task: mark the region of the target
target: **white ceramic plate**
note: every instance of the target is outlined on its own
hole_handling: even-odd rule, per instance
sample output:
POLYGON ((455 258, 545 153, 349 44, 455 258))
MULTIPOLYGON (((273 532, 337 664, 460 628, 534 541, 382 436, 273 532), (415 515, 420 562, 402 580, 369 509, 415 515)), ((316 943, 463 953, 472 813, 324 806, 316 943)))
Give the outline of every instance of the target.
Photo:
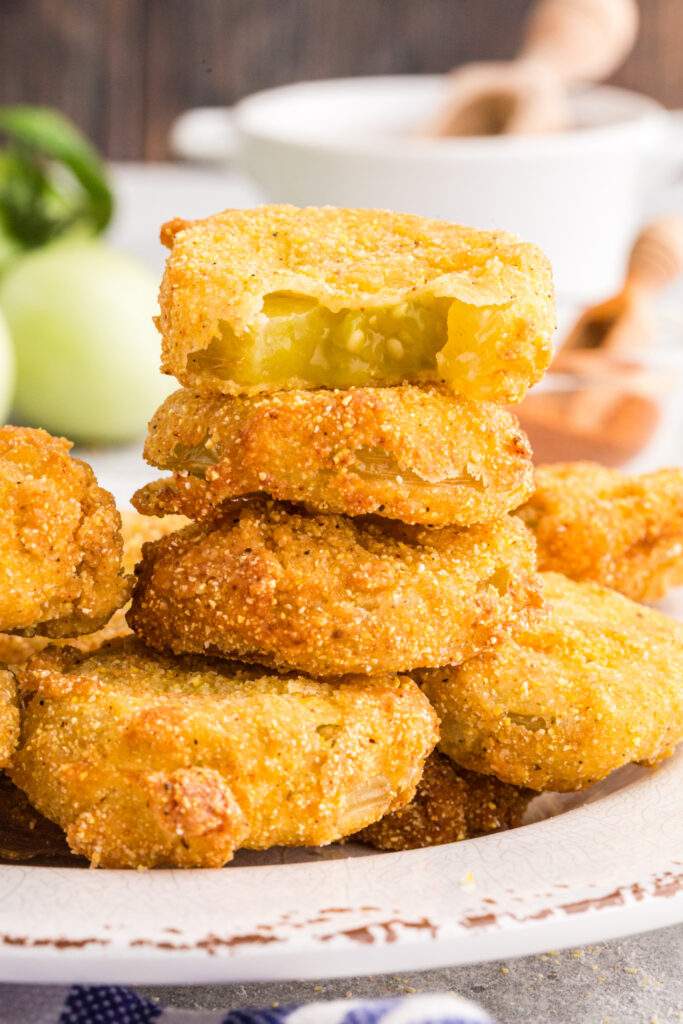
MULTIPOLYGON (((387 855, 351 845, 312 851, 278 850, 260 854, 242 852, 226 869, 198 871, 94 871, 78 867, 0 866, 0 982, 163 984, 318 978, 423 969, 510 957, 600 941, 683 921, 683 745, 675 756, 654 771, 630 766, 581 794, 545 795, 532 803, 526 826, 505 833, 429 849, 387 855)), ((91 458, 99 478, 123 502, 144 470, 136 452, 91 458)), ((683 619, 683 591, 677 592, 661 607, 683 619)))
MULTIPOLYGON (((0 866, 0 982, 188 983, 326 977, 412 970, 515 956, 597 941, 683 921, 683 751, 655 771, 628 768, 585 793, 568 797, 542 797, 531 806, 532 823, 511 832, 452 845, 398 854, 381 854, 349 846, 317 851, 276 851, 263 855, 238 855, 233 865, 220 871, 121 872, 49 867, 0 866)), ((127 452, 89 454, 101 482, 115 493, 121 504, 148 475, 136 446, 127 452)), ((148 202, 132 204, 141 170, 121 202, 130 222, 145 224, 148 202)), ((167 189, 159 188, 164 211, 153 210, 154 225, 177 211, 167 189)), ((666 610, 681 615, 683 601, 677 600, 666 610)), ((123 230, 119 241, 130 248, 130 231, 123 230)), ((214 207, 238 202, 230 196, 214 207)))
POLYGON ((14 866, 0 866, 0 982, 45 982, 190 983, 327 977, 412 970, 516 956, 602 940, 683 921, 683 750, 657 770, 627 768, 580 797, 543 797, 534 816, 552 815, 513 831, 452 845, 395 854, 374 853, 357 847, 333 847, 323 851, 273 851, 266 855, 241 855, 225 870, 133 872, 14 866))

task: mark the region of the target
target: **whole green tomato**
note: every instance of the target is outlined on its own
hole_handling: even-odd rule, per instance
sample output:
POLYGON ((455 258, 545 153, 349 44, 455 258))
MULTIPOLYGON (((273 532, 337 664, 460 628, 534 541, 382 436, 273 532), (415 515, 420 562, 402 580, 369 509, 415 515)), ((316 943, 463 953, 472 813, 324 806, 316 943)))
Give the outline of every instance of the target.
POLYGON ((12 405, 15 377, 15 370, 13 350, 9 332, 4 318, 0 313, 0 425, 6 422, 7 416, 12 405))
POLYGON ((153 411, 174 386, 159 370, 159 337, 151 321, 157 306, 155 280, 144 266, 92 239, 56 243, 23 256, 0 283, 0 308, 5 314, 15 348, 17 375, 14 407, 23 421, 83 443, 121 442, 141 436, 153 411))

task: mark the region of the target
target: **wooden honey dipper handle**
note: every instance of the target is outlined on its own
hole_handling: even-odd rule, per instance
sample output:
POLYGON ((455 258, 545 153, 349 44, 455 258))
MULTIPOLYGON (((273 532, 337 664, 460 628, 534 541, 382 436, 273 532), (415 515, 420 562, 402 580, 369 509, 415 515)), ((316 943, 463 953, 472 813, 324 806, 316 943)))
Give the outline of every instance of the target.
POLYGON ((635 40, 639 22, 637 0, 538 0, 531 13, 523 47, 516 59, 508 62, 468 64, 451 72, 449 93, 443 106, 422 131, 427 136, 480 135, 558 131, 567 126, 569 119, 566 97, 567 86, 572 83, 597 80, 609 74, 623 59, 635 40))
POLYGON ((639 27, 639 11, 635 0, 541 0, 531 11, 525 41, 520 56, 522 60, 542 64, 553 69, 559 78, 567 82, 596 81, 608 76, 623 60, 633 45, 639 27))
POLYGON ((651 223, 639 234, 632 249, 628 265, 625 287, 625 291, 639 293, 643 295, 654 295, 671 283, 683 273, 683 217, 667 216, 651 223))

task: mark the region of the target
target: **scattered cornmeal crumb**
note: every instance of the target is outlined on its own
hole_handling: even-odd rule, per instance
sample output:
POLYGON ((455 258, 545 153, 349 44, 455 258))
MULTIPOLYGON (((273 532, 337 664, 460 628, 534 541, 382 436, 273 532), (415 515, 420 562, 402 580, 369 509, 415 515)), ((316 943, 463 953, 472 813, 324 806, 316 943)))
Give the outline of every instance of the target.
POLYGON ((470 869, 463 877, 460 881, 460 887, 465 891, 473 891, 476 887, 476 882, 475 877, 472 871, 470 869))

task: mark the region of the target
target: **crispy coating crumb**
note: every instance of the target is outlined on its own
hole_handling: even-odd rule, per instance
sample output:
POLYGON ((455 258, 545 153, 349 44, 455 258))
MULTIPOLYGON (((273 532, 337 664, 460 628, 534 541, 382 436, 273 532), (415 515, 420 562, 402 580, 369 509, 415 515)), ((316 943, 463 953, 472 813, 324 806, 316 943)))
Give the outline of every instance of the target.
POLYGON ((19 737, 20 718, 16 684, 10 671, 0 667, 0 768, 6 767, 17 745, 19 737))
POLYGON ((147 516, 131 509, 121 511, 123 542, 123 562, 125 570, 132 573, 141 560, 144 545, 183 528, 188 525, 188 519, 182 515, 169 515, 163 518, 147 516))
POLYGON ((158 326, 162 336, 162 368, 186 386, 229 394, 302 388, 445 380, 454 391, 479 399, 519 402, 529 386, 541 377, 549 362, 555 314, 550 265, 538 249, 502 232, 478 231, 446 222, 386 211, 265 205, 251 210, 227 210, 200 221, 173 220, 162 228, 162 241, 171 249, 161 287, 158 326))
POLYGON ((591 462, 546 465, 536 469, 536 492, 519 513, 537 537, 540 568, 562 573, 576 580, 590 580, 612 588, 633 600, 649 602, 658 600, 672 587, 683 584, 683 469, 666 469, 633 476, 591 462))
POLYGON ((70 848, 101 867, 217 867, 228 861, 239 846, 258 849, 279 845, 327 844, 352 833, 409 801, 438 737, 436 715, 412 679, 390 675, 323 682, 300 676, 283 676, 205 658, 177 659, 155 655, 130 636, 87 655, 52 647, 15 672, 27 701, 21 746, 12 763, 10 776, 42 813, 65 829, 70 848))
POLYGON ((33 808, 24 793, 5 775, 0 772, 0 861, 28 861, 32 860, 51 861, 69 859, 71 855, 63 831, 33 808))
MULTIPOLYGON (((107 624, 95 632, 76 637, 53 641, 41 636, 28 637, 0 634, 0 663, 12 665, 23 663, 43 649, 50 643, 65 644, 84 652, 97 650, 106 641, 127 635, 131 632, 126 620, 128 605, 116 610, 107 624)), ((142 515, 132 510, 123 510, 121 514, 123 546, 123 568, 126 573, 132 573, 140 560, 143 544, 182 528, 188 524, 188 520, 182 515, 170 515, 160 518, 142 515)))
POLYGON ((556 573, 544 573, 543 577, 546 607, 494 647, 457 668, 431 671, 415 675, 441 718, 441 750, 463 766, 514 784, 540 790, 569 791, 584 788, 630 762, 654 763, 667 757, 683 738, 683 624, 594 583, 576 583, 556 573))
POLYGON ((391 521, 308 514, 263 498, 227 507, 219 519, 193 525, 145 548, 128 621, 135 633, 152 648, 182 653, 216 654, 317 675, 403 671, 418 667, 457 663, 479 651, 537 597, 533 537, 515 516, 467 530, 412 527, 391 521))
POLYGON ((467 526, 499 518, 518 507, 533 491, 532 451, 513 414, 491 403, 474 403, 431 388, 363 388, 346 391, 292 391, 252 398, 203 395, 182 389, 168 398, 151 420, 144 456, 151 465, 175 471, 175 477, 145 487, 132 499, 141 512, 182 512, 195 519, 211 514, 223 500, 261 492, 282 500, 304 503, 312 509, 355 516, 373 513, 410 523, 467 526))
POLYGON ((434 752, 428 759, 414 798, 409 804, 364 829, 353 838, 381 850, 398 851, 451 843, 493 832, 514 828, 521 824, 524 813, 534 793, 502 782, 492 776, 481 775, 459 767, 442 753, 434 752))
POLYGON ((98 486, 90 466, 69 456, 71 444, 63 438, 52 437, 43 430, 6 426, 0 428, 0 505, 3 515, 3 528, 0 532, 0 630, 31 635, 38 632, 51 637, 79 635, 100 628, 129 597, 130 584, 121 567, 122 550, 121 521, 110 494, 98 486))

